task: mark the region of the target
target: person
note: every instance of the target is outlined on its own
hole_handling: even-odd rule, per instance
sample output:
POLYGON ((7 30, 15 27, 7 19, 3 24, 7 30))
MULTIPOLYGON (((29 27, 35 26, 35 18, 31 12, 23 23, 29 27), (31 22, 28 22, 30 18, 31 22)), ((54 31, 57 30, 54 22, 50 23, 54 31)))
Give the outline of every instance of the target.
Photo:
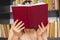
POLYGON ((21 20, 19 23, 17 19, 11 26, 11 28, 9 34, 8 40, 47 40, 47 38, 48 37, 44 36, 48 26, 48 24, 45 28, 43 24, 44 23, 41 23, 42 27, 41 28, 39 24, 38 26, 39 28, 37 30, 33 29, 25 29, 24 24, 21 20))
POLYGON ((30 5, 35 4, 30 0, 26 0, 21 4, 26 5, 30 5))

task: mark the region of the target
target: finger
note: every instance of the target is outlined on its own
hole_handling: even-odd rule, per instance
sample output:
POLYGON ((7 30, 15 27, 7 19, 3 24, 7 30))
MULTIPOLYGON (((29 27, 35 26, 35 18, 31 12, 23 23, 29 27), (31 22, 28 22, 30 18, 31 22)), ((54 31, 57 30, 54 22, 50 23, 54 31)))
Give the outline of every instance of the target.
POLYGON ((41 25, 38 25, 39 29, 41 30, 43 29, 39 26, 41 25))
POLYGON ((19 29, 24 26, 24 23, 23 23, 16 29, 19 29))
POLYGON ((14 27, 17 23, 19 21, 17 20, 16 20, 13 24, 14 27))
POLYGON ((41 22, 42 28, 44 28, 43 22, 41 22))
POLYGON ((22 22, 21 20, 16 26, 16 29, 22 22))
POLYGON ((20 32, 26 27, 22 27, 19 31, 20 32))

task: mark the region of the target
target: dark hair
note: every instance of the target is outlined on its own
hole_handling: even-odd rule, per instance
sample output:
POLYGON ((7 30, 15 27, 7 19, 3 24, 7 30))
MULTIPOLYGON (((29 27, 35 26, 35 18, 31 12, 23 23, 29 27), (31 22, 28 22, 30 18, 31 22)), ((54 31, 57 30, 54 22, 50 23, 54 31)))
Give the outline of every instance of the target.
POLYGON ((21 4, 26 5, 24 4, 28 2, 29 3, 33 2, 30 0, 26 0, 21 4))

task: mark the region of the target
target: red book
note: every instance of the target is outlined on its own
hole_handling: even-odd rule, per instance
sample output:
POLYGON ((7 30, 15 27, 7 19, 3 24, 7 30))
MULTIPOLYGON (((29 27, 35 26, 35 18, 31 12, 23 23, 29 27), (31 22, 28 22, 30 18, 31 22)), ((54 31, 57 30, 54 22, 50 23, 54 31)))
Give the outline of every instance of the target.
POLYGON ((46 4, 38 4, 34 5, 24 6, 12 6, 12 12, 14 20, 14 21, 18 19, 20 22, 22 20, 24 22, 25 26, 25 28, 30 29, 34 28, 38 28, 38 25, 42 25, 41 24, 42 21, 45 27, 46 26, 48 22, 48 5, 46 4))

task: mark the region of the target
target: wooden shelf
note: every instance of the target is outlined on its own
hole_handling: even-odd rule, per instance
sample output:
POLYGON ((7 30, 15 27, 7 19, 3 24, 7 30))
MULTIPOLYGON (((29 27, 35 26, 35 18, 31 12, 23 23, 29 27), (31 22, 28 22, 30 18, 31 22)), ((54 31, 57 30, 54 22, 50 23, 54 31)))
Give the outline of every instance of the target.
POLYGON ((60 10, 50 10, 52 11, 48 11, 48 17, 59 17, 59 14, 60 10))
POLYGON ((10 14, 0 14, 0 19, 10 19, 10 14))
POLYGON ((0 38, 0 40, 8 40, 8 38, 0 38))
POLYGON ((12 0, 1 0, 0 2, 0 6, 9 5, 12 3, 10 1, 12 0))
MULTIPOLYGON (((48 38, 48 40, 60 40, 60 38, 48 38)), ((0 38, 0 40, 8 40, 8 38, 0 38)))

